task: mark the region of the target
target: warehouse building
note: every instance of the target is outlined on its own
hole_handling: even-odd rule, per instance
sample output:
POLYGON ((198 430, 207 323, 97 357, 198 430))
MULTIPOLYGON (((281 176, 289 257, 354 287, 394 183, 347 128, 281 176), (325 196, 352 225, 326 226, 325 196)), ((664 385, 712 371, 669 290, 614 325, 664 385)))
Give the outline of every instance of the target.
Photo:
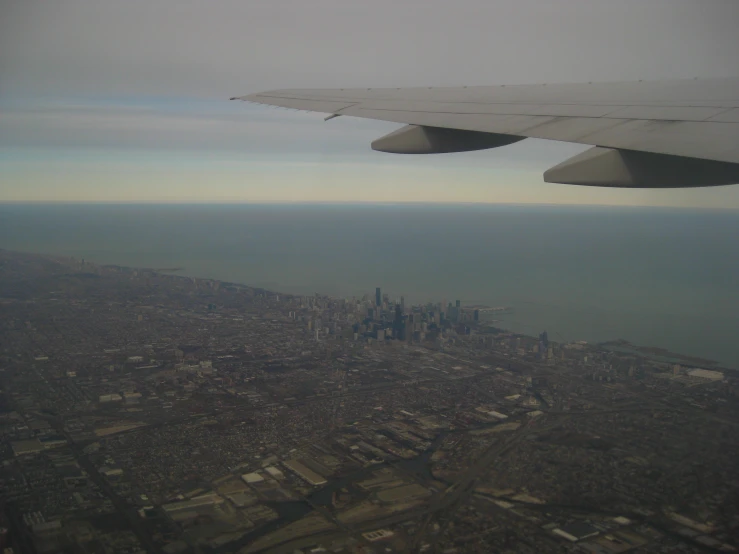
POLYGON ((310 484, 314 486, 320 486, 327 483, 326 479, 315 472, 296 459, 283 462, 284 465, 310 484))

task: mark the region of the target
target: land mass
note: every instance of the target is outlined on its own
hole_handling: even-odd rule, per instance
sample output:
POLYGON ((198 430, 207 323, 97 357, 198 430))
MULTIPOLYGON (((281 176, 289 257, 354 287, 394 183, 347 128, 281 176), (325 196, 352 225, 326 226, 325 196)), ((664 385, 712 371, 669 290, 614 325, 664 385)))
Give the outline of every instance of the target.
POLYGON ((479 319, 475 306, 397 305, 376 293, 354 298, 290 295, 251 286, 168 274, 157 270, 98 265, 74 259, 0 251, 0 461, 0 507, 6 542, 19 552, 121 552, 192 553, 329 551, 336 552, 641 552, 729 552, 739 550, 739 375, 702 360, 617 341, 601 345, 549 341, 546 331, 535 337, 512 333, 479 319))

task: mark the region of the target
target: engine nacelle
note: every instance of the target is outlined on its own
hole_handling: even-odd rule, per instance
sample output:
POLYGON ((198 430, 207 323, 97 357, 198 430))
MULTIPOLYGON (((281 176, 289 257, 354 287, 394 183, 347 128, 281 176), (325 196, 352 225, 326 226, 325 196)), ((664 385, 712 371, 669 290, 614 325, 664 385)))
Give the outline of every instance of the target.
POLYGON ((407 154, 424 154, 447 153, 471 151, 494 148, 514 143, 523 140, 525 137, 491 133, 424 126, 408 125, 372 142, 371 146, 373 150, 390 153, 407 154))

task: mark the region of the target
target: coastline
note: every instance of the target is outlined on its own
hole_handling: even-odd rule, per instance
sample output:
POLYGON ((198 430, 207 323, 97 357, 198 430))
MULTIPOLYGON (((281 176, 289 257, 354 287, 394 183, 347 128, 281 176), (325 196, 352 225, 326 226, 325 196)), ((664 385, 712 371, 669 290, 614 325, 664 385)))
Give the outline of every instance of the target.
MULTIPOLYGON (((99 268, 104 269, 114 269, 118 271, 157 274, 173 279, 199 282, 212 286, 251 290, 256 294, 274 295, 286 298, 297 298, 311 296, 291 293, 248 284, 203 277, 192 277, 174 273, 187 270, 183 267, 167 268, 137 267, 115 264, 98 264, 84 260, 80 261, 73 257, 11 250, 0 248, 0 252, 6 252, 17 255, 32 256, 49 259, 62 263, 84 263, 85 269, 99 268)), ((551 341, 563 344, 580 343, 606 350, 633 354, 660 363, 681 363, 693 367, 703 366, 722 371, 739 371, 713 359, 674 352, 662 347, 636 344, 625 339, 618 338, 604 341, 593 342, 587 341, 551 341)), ((521 332, 515 331, 505 326, 507 320, 485 320, 479 323, 489 323, 491 327, 511 335, 536 340, 537 336, 521 332)), ((491 307, 477 305, 477 309, 495 314, 513 314, 513 307, 491 307)), ((339 300, 345 297, 316 293, 318 296, 335 300, 339 300)), ((463 307, 468 310, 475 309, 474 305, 463 307)), ((557 335, 556 329, 551 329, 552 335, 557 335)))

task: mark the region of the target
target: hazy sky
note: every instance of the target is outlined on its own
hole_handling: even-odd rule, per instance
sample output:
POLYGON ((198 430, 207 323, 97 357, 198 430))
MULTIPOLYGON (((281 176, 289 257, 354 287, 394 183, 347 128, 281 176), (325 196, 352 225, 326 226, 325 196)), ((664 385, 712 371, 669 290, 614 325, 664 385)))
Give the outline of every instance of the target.
POLYGON ((399 125, 348 118, 323 123, 323 114, 306 114, 226 101, 231 96, 277 88, 471 85, 739 76, 739 3, 735 0, 213 0, 0 0, 0 201, 434 201, 692 205, 739 209, 739 186, 695 190, 625 191, 544 184, 541 175, 547 168, 586 148, 569 144, 530 140, 496 150, 440 156, 397 156, 370 151, 369 142, 399 125))

